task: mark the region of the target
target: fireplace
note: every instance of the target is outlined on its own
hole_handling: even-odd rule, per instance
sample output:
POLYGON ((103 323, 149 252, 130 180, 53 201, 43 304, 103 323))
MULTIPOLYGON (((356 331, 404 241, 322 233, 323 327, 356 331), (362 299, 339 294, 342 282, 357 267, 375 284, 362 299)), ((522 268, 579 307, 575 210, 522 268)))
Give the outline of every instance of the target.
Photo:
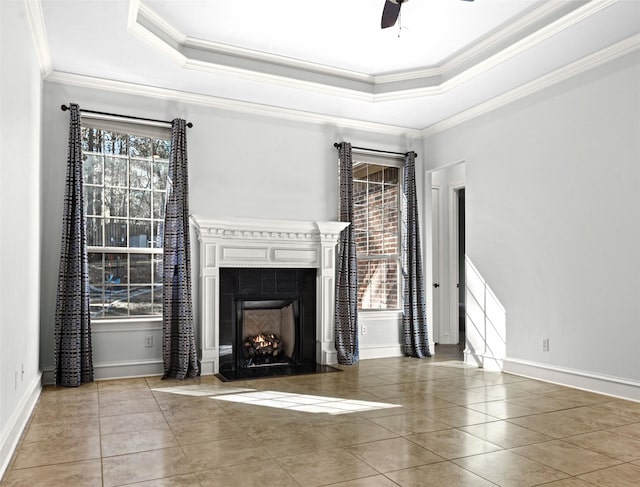
MULTIPOLYGON (((260 308, 267 311, 291 305, 294 315, 293 353, 287 359, 287 363, 313 363, 323 365, 337 364, 337 356, 334 345, 335 277, 336 246, 340 232, 349 224, 344 222, 248 219, 244 218, 212 219, 192 215, 191 220, 199 241, 199 252, 193 256, 199 271, 198 290, 199 302, 197 343, 202 375, 217 374, 225 370, 281 368, 282 356, 273 364, 268 364, 264 359, 249 361, 244 346, 246 334, 243 330, 245 312, 260 308)), ((291 337, 276 337, 282 341, 292 341, 291 337)))
MULTIPOLYGON (((221 353, 219 359, 219 374, 236 377, 251 368, 297 366, 316 364, 316 269, 262 268, 220 268, 219 273, 219 341, 221 353)), ((253 374, 272 374, 276 372, 253 372, 253 374)))

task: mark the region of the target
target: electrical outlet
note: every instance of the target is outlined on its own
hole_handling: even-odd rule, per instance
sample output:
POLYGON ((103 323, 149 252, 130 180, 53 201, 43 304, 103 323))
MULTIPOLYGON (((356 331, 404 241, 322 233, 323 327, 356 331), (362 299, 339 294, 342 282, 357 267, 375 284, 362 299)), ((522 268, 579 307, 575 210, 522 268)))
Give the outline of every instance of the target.
POLYGON ((546 352, 547 351, 549 351, 549 340, 548 338, 544 338, 542 341, 542 350, 546 352))
POLYGON ((362 335, 366 335, 367 333, 367 327, 366 325, 362 325, 361 328, 362 335))
POLYGON ((153 345, 153 335, 146 335, 145 338, 145 347, 152 347, 153 345))

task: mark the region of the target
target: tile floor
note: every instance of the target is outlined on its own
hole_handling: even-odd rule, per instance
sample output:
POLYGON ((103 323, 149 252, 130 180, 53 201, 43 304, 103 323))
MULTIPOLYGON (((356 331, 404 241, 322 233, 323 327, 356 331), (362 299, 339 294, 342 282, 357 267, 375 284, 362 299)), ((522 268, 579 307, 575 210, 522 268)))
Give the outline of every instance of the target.
POLYGON ((361 361, 356 367, 344 367, 342 372, 225 383, 213 377, 182 381, 163 381, 156 377, 95 382, 75 389, 45 387, 29 425, 0 486, 174 486, 280 486, 404 487, 413 486, 522 486, 575 487, 602 486, 623 487, 640 485, 640 404, 514 376, 466 367, 443 352, 431 359, 398 358, 361 361))

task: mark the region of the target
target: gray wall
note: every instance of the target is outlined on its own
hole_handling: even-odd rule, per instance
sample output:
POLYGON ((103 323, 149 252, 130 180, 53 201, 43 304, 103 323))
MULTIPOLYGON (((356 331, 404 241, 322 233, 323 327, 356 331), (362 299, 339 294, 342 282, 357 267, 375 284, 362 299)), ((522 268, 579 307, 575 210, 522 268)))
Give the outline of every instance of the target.
MULTIPOLYGON (((53 321, 65 166, 66 162, 68 113, 60 111, 60 105, 75 102, 82 108, 167 120, 180 116, 194 123, 194 127, 188 130, 188 147, 191 213, 207 217, 227 217, 231 216, 313 220, 335 220, 337 216, 337 153, 332 144, 337 141, 348 140, 355 145, 401 151, 419 148, 411 145, 411 138, 346 130, 335 126, 306 123, 219 110, 175 101, 163 100, 44 82, 44 144, 47 148, 43 166, 43 176, 47 183, 43 188, 43 231, 41 357, 43 368, 48 369, 52 366, 53 321)), ((159 372, 161 333, 158 323, 94 325, 94 359, 97 377, 159 372), (154 349, 144 349, 144 335, 154 335, 154 349)), ((370 337, 376 347, 380 342, 398 345, 397 319, 389 326, 382 322, 382 330, 372 330, 370 337)), ((197 310, 199 303, 196 295, 194 304, 197 310)))
POLYGON ((40 138, 42 99, 39 65, 26 16, 24 2, 4 2, 0 3, 0 112, 2 116, 0 123, 0 478, 10 458, 11 450, 17 441, 40 389, 39 354, 40 232, 40 138))
POLYGON ((637 349, 640 338, 640 110, 640 56, 638 51, 455 128, 434 134, 423 141, 428 169, 466 160, 467 256, 506 309, 507 356, 520 360, 635 381, 640 380, 637 349), (550 339, 550 351, 542 352, 542 338, 550 339))

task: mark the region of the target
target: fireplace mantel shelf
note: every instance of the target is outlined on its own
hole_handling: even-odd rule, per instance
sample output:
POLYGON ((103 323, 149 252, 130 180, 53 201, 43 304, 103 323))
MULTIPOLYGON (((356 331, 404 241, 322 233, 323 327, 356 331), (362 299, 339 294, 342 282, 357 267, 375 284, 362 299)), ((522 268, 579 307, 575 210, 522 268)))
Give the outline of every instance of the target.
POLYGON ((200 253, 199 257, 201 310, 200 317, 200 343, 201 367, 203 375, 219 373, 219 269, 226 267, 249 268, 317 268, 316 337, 316 359, 322 365, 336 364, 336 353, 333 341, 336 245, 341 231, 348 226, 347 222, 226 218, 214 219, 193 215, 191 221, 200 242, 200 253))

